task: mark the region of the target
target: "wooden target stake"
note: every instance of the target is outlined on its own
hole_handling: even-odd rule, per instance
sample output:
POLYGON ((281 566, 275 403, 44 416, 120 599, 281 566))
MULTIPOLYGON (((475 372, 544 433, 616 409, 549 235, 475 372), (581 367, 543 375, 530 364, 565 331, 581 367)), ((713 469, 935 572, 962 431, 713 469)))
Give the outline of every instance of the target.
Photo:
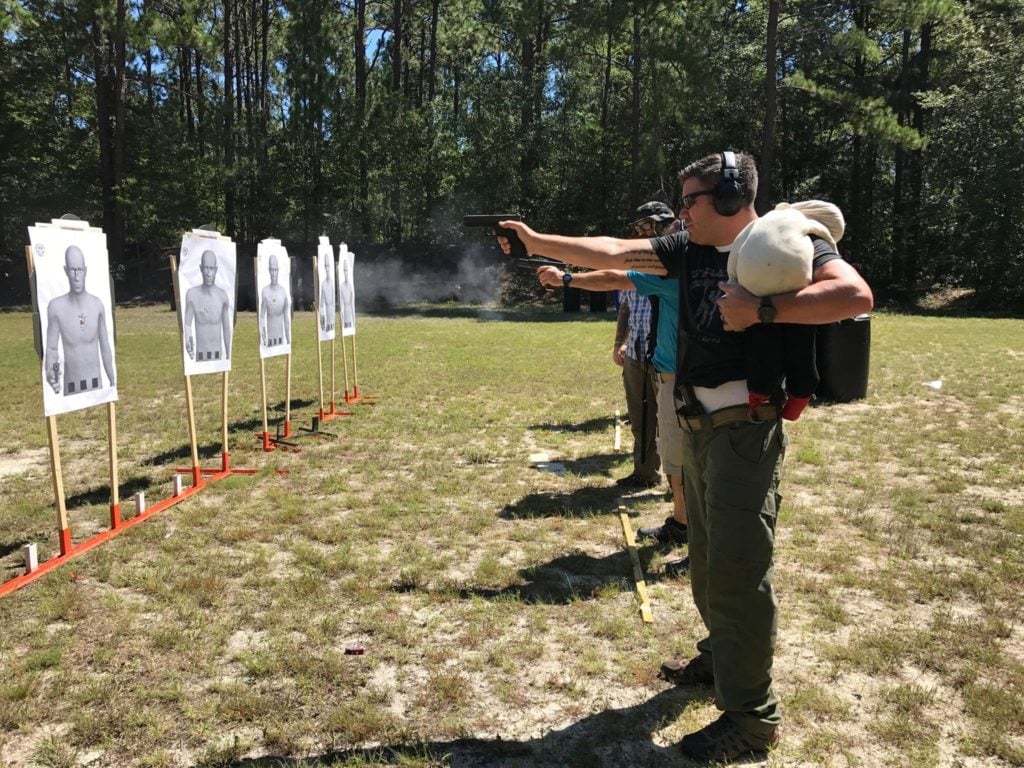
POLYGON ((357 365, 356 342, 356 336, 352 335, 351 339, 352 349, 353 377, 353 394, 355 398, 359 399, 359 391, 357 365))
MULTIPOLYGON (((203 482, 198 453, 194 401, 190 375, 184 375, 186 399, 186 404, 191 456, 191 467, 193 482, 193 487, 198 488, 202 486, 203 482)), ((175 256, 170 254, 169 259, 173 285, 176 296, 180 295, 178 281, 177 262, 175 256)), ((182 343, 184 345, 183 329, 180 321, 178 325, 182 343)), ((178 310, 180 320, 181 308, 179 305, 178 310)))
MULTIPOLYGON (((55 416, 45 416, 50 456, 51 474, 56 502, 60 555, 67 555, 72 548, 71 535, 67 512, 63 483, 62 469, 56 420, 55 416)), ((25 246, 25 253, 28 273, 30 280, 34 279, 34 262, 31 246, 25 246)))
POLYGON ((637 595, 640 605, 641 616, 644 623, 649 624, 653 623, 653 616, 647 591, 646 584, 634 536, 628 516, 628 511, 625 505, 619 504, 618 510, 627 548, 633 567, 633 575, 636 586, 637 595))
POLYGON ((267 411, 268 407, 267 402, 265 366, 265 360, 261 356, 260 362, 261 397, 262 411, 262 422, 263 428, 262 437, 263 451, 270 451, 274 450, 274 446, 270 442, 267 411))
POLYGON ((291 437, 290 419, 291 381, 292 355, 290 351, 286 357, 286 390, 285 407, 284 438, 286 439, 291 437))
POLYGON ((331 338, 331 364, 330 387, 331 398, 330 403, 330 412, 335 414, 336 394, 336 343, 335 338, 331 338))
POLYGON ((345 396, 344 398, 346 403, 351 402, 349 374, 348 363, 347 348, 345 342, 345 336, 342 335, 341 345, 345 380, 345 396))
POLYGON ((59 541, 60 555, 67 555, 72 549, 70 528, 68 518, 63 483, 62 470, 56 421, 56 416, 46 417, 48 438, 50 450, 50 459, 54 490, 57 506, 59 541))
POLYGON ((222 471, 226 472, 230 470, 229 435, 228 437, 228 407, 229 385, 229 372, 225 370, 222 374, 222 471))
POLYGON ((118 529, 122 523, 121 519, 119 497, 119 481, 118 460, 116 447, 117 435, 115 402, 108 402, 108 427, 111 499, 110 509, 111 529, 118 529))
POLYGON ((313 255, 313 275, 316 277, 314 289, 314 312, 316 319, 314 326, 314 331, 316 334, 316 341, 320 410, 320 418, 323 419, 325 412, 324 408, 325 402, 324 397, 322 352, 319 338, 320 306, 319 296, 321 291, 318 268, 318 256, 313 255))

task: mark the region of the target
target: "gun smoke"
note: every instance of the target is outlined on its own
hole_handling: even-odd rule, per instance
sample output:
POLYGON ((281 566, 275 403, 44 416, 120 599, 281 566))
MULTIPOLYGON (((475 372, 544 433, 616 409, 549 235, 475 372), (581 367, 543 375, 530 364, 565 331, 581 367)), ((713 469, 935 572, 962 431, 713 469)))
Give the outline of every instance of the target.
POLYGON ((379 260, 356 260, 356 307, 372 309, 381 306, 398 306, 422 303, 457 302, 467 304, 494 304, 500 301, 502 280, 505 270, 504 264, 482 246, 473 246, 464 250, 457 262, 422 264, 409 260, 390 258, 379 260))

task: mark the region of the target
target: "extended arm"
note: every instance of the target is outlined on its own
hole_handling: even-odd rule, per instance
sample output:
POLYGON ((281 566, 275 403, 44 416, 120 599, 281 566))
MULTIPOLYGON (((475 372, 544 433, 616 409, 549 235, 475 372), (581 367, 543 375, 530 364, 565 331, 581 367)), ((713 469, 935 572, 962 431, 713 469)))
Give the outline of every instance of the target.
MULTIPOLYGON (((873 295, 867 283, 851 265, 841 259, 829 261, 814 271, 811 284, 799 291, 775 295, 771 299, 777 311, 775 323, 823 324, 845 320, 870 311, 873 306, 873 295)), ((717 301, 723 318, 725 330, 735 331, 743 330, 758 322, 757 315, 760 299, 738 285, 729 283, 719 283, 723 294, 717 301)))
POLYGON ((185 340, 185 349, 191 360, 194 359, 193 323, 194 319, 194 307, 190 289, 186 296, 186 305, 183 319, 185 340))
POLYGON ((59 362, 59 352, 58 345, 60 337, 60 324, 56 313, 51 302, 47 310, 48 319, 47 328, 47 336, 44 357, 44 368, 46 380, 56 393, 60 393, 61 374, 59 362))
MULTIPOLYGON (((619 289, 632 289, 634 285, 624 270, 607 269, 590 272, 573 274, 571 285, 584 290, 596 292, 619 289)), ((546 266, 538 269, 538 277, 542 285, 550 287, 561 287, 564 283, 564 271, 555 267, 546 266)))
POLYGON ((230 359, 231 355, 231 342, 232 320, 230 308, 230 304, 225 294, 225 299, 223 303, 222 312, 222 325, 223 343, 225 351, 225 359, 230 359))
POLYGON ((266 347, 268 338, 266 325, 267 311, 267 302, 264 288, 264 292, 261 296, 258 314, 258 327, 262 344, 266 347))
POLYGON ((116 386, 115 373, 113 361, 113 354, 108 335, 106 325, 105 312, 101 306, 99 311, 98 328, 100 351, 102 363, 111 387, 116 386))
MULTIPOLYGON (((572 237, 537 233, 520 221, 502 221, 501 226, 515 231, 524 244, 528 253, 540 255, 567 263, 599 270, 621 270, 630 269, 651 274, 664 275, 668 273, 647 240, 619 239, 608 237, 572 237)), ((509 239, 499 236, 498 240, 505 255, 512 253, 509 239)), ((605 290, 600 287, 586 290, 605 290)))

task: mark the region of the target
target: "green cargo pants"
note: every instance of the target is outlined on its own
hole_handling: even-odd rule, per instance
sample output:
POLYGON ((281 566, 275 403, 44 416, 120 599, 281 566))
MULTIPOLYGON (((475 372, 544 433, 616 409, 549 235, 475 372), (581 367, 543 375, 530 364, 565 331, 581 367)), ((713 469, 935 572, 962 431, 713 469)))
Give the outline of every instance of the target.
POLYGON ((773 553, 775 525, 780 501, 778 487, 787 439, 780 421, 758 423, 740 422, 692 431, 684 430, 683 477, 689 524, 690 577, 695 603, 709 634, 697 646, 703 660, 714 673, 716 705, 741 727, 760 736, 770 733, 780 721, 779 703, 772 690, 772 666, 777 624, 777 604, 773 589, 773 553))

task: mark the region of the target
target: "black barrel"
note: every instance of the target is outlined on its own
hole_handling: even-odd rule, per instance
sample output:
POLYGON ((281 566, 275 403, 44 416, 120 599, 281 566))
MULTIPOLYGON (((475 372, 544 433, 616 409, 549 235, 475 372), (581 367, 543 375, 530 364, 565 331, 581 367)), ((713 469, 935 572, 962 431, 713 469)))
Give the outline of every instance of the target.
POLYGON ((816 353, 820 382, 815 394, 817 400, 828 402, 843 403, 865 398, 867 394, 870 356, 870 315, 861 315, 851 319, 819 326, 816 342, 816 353))

